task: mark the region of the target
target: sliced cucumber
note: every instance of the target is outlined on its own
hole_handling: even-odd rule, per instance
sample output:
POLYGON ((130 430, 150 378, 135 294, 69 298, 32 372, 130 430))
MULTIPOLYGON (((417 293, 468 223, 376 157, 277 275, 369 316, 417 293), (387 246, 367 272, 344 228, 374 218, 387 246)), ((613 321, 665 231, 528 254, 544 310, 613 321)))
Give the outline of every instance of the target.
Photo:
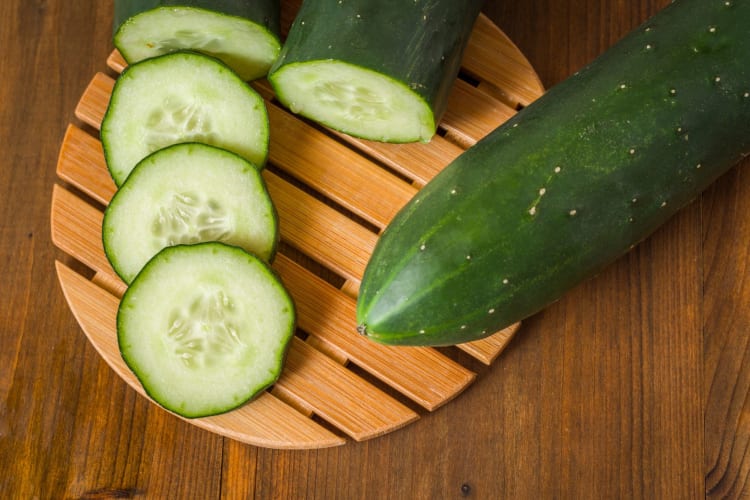
POLYGON ((121 188, 116 192, 105 212, 102 228, 104 250, 115 271, 126 283, 130 283, 147 261, 164 247, 208 241, 220 241, 241 247, 268 261, 272 259, 278 240, 277 214, 262 177, 256 168, 238 155, 216 147, 198 143, 183 143, 162 149, 148 156, 137 165, 121 188))
POLYGON ((122 356, 151 398, 168 410, 187 418, 207 416, 232 410, 252 399, 275 382, 281 373, 285 353, 294 333, 296 317, 293 301, 281 281, 261 259, 239 248, 216 242, 169 247, 157 254, 144 268, 124 294, 117 314, 117 335, 122 356))
POLYGON ((459 70, 464 51, 474 25, 484 2, 480 0, 433 0, 429 2, 386 0, 375 2, 368 0, 305 0, 300 8, 278 58, 269 71, 268 78, 281 102, 294 112, 350 135, 385 142, 427 142, 433 137, 459 70))
POLYGON ((264 76, 279 54, 281 47, 279 35, 279 0, 243 1, 162 1, 154 0, 135 2, 131 0, 116 0, 116 11, 123 22, 116 21, 117 27, 114 37, 114 44, 129 64, 177 50, 190 49, 216 57, 231 67, 245 80, 253 80, 264 76))
POLYGON ((101 125, 101 137, 107 166, 115 183, 120 187, 137 163, 149 154, 166 146, 183 142, 201 142, 224 148, 238 154, 261 169, 268 155, 269 127, 267 111, 262 97, 228 67, 215 58, 193 52, 175 52, 141 61, 128 67, 116 81, 109 104, 101 125))

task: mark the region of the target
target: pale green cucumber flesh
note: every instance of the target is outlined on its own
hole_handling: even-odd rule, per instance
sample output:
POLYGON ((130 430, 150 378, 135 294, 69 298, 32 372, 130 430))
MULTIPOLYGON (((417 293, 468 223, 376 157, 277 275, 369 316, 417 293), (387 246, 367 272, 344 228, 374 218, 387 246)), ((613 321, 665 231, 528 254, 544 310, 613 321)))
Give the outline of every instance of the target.
POLYGON ((264 76, 279 54, 281 47, 280 39, 266 27, 243 17, 229 15, 207 9, 187 6, 161 6, 136 14, 121 24, 114 36, 114 44, 129 64, 174 51, 187 49, 197 51, 220 59, 235 71, 244 80, 253 80, 264 76))
POLYGON ((272 260, 278 240, 277 214, 261 174, 252 164, 235 154, 215 147, 197 143, 182 143, 162 149, 148 156, 136 166, 124 184, 116 192, 105 211, 102 228, 104 250, 114 270, 127 283, 131 282, 148 260, 165 247, 209 241, 219 241, 241 247, 267 261, 272 260))
POLYGON ((281 373, 285 354, 295 330, 295 310, 293 302, 281 281, 263 261, 239 248, 215 242, 167 247, 150 261, 124 294, 117 315, 118 342, 123 358, 152 399, 168 410, 187 418, 201 417, 230 411, 252 399, 275 382, 281 373))
POLYGON ((373 340, 388 344, 419 345, 455 344, 482 338, 540 311, 575 286, 593 276, 653 232, 750 151, 750 7, 748 2, 681 0, 667 7, 577 74, 559 84, 456 159, 398 213, 379 240, 362 279, 356 312, 361 332, 373 340))
POLYGON ((142 61, 127 68, 116 81, 109 104, 101 125, 101 137, 107 166, 115 183, 121 185, 138 162, 151 153, 169 145, 184 142, 201 142, 220 147, 238 154, 260 168, 264 166, 268 154, 269 128, 267 111, 262 97, 225 65, 215 58, 192 52, 175 52, 142 61))
POLYGON ((293 112, 350 135, 385 142, 401 143, 418 141, 427 142, 433 136, 436 125, 432 111, 426 101, 404 83, 372 70, 345 62, 332 60, 319 60, 287 64, 273 72, 269 77, 279 100, 293 112))

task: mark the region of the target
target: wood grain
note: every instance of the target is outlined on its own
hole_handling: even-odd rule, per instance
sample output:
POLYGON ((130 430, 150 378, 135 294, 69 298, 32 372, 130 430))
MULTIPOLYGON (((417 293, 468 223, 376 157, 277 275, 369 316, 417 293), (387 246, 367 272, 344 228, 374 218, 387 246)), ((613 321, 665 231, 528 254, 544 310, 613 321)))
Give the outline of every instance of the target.
MULTIPOLYGON (((66 258, 51 242, 49 214, 59 148, 78 98, 111 51, 111 2, 9 1, 0 2, 0 206, 0 452, 0 489, 5 497, 24 498, 631 498, 742 498, 748 496, 748 335, 750 294, 747 287, 750 184, 746 160, 630 254, 529 321, 490 367, 478 362, 476 382, 458 398, 408 426, 373 440, 319 450, 274 450, 246 445, 192 426, 154 407, 122 381, 89 343, 69 309, 57 281, 54 261, 66 258)), ((548 87, 572 74, 669 0, 534 0, 514 2, 490 1, 485 9, 523 51, 548 87)))

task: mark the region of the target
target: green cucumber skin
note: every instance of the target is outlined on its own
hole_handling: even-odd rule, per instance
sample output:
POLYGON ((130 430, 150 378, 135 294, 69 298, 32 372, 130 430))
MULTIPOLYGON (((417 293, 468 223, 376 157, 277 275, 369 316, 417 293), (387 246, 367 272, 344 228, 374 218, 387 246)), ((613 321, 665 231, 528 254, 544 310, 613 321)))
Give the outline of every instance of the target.
POLYGON ((269 77, 284 65, 317 60, 337 60, 360 66, 388 76, 407 85, 431 106, 436 124, 446 107, 448 96, 459 70, 464 50, 483 2, 479 0, 430 0, 422 2, 405 2, 401 0, 386 0, 375 2, 368 0, 305 0, 300 8, 283 46, 279 57, 269 71, 269 77))
POLYGON ((399 212, 379 240, 363 277, 357 307, 358 330, 376 342, 398 345, 450 345, 482 338, 540 311, 577 284, 593 276, 655 230, 750 151, 750 2, 746 0, 678 0, 662 10, 578 73, 559 84, 456 159, 399 212))
POLYGON ((251 20, 267 29, 276 36, 280 37, 280 0, 114 0, 113 34, 128 19, 144 11, 163 6, 195 7, 251 20))

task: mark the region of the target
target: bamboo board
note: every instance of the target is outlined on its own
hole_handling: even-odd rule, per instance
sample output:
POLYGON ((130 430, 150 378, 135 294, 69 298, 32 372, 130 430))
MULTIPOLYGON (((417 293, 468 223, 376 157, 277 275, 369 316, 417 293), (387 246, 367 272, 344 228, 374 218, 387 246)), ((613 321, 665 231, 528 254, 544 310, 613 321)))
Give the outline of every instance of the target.
MULTIPOLYGON (((518 48, 487 18, 480 16, 463 60, 462 77, 456 82, 438 135, 428 144, 391 145, 359 140, 327 130, 293 115, 277 103, 266 81, 252 84, 266 99, 271 126, 270 157, 264 176, 279 213, 282 245, 273 265, 293 295, 298 311, 298 333, 290 349, 282 376, 274 386, 251 403, 223 415, 189 420, 192 424, 215 433, 260 447, 287 449, 321 448, 374 438, 403 427, 454 399, 477 378, 476 372, 456 361, 468 355, 486 365, 493 363, 518 328, 517 324, 480 341, 459 345, 462 357, 444 349, 388 347, 376 344, 357 334, 354 314, 358 284, 379 232, 408 200, 453 158, 542 94, 543 88, 536 74, 518 48)), ((108 69, 95 75, 82 96, 62 142, 57 165, 58 182, 52 189, 51 229, 53 242, 64 255, 55 265, 63 293, 80 326, 99 354, 124 381, 145 397, 145 393, 120 356, 116 338, 115 320, 118 304, 125 287, 108 264, 100 241, 103 210, 116 189, 107 171, 97 133, 117 74, 126 64, 115 50, 107 61, 108 69)), ((295 4, 283 1, 282 19, 293 19, 295 4)))

